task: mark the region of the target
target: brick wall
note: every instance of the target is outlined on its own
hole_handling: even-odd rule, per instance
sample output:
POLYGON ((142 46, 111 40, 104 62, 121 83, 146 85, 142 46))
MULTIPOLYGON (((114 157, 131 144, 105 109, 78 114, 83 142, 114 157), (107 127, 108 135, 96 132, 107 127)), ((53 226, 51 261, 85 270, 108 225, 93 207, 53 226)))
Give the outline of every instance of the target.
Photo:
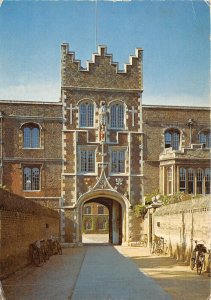
POLYGON ((0 278, 3 278, 7 276, 11 273, 26 265, 30 262, 28 253, 29 249, 29 244, 40 239, 45 239, 51 235, 59 236, 59 216, 58 212, 52 210, 44 207, 32 201, 10 193, 4 190, 0 189, 0 241, 1 245, 0 262, 0 278))
POLYGON ((194 199, 186 201, 179 203, 168 205, 157 209, 153 215, 153 219, 152 230, 155 235, 164 237, 168 241, 170 250, 170 254, 178 259, 178 260, 189 261, 190 255, 194 245, 191 239, 196 240, 204 240, 208 249, 210 248, 211 242, 211 196, 207 196, 200 199, 194 199))

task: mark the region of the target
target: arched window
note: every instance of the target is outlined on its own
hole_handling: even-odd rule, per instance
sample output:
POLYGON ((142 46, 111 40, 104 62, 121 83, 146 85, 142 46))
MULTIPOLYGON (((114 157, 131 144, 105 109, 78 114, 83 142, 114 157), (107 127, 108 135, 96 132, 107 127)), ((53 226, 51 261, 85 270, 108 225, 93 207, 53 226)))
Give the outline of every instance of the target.
POLYGON ((180 139, 180 134, 179 130, 175 129, 170 129, 165 132, 165 148, 170 148, 171 146, 173 150, 177 150, 179 149, 180 139))
POLYGON ((171 195, 172 193, 172 167, 169 167, 167 170, 167 194, 171 195))
POLYGON ((202 169, 198 169, 197 172, 197 189, 196 193, 198 194, 202 194, 203 179, 203 171, 202 169))
POLYGON ((205 170, 205 194, 210 194, 210 170, 211 169, 207 168, 205 170))
POLYGON ((29 191, 40 190, 40 169, 37 167, 25 167, 23 171, 24 174, 23 187, 25 191, 29 191))
POLYGON ((91 206, 89 205, 90 206, 85 206, 84 209, 84 214, 91 214, 91 206))
POLYGON ((180 175, 179 173, 180 177, 180 191, 181 191, 185 192, 186 190, 186 172, 185 168, 180 168, 180 175))
POLYGON ((80 127, 93 127, 94 125, 94 104, 90 102, 84 102, 80 104, 79 108, 79 112, 80 118, 79 116, 80 122, 80 127))
POLYGON ((116 103, 112 105, 110 109, 110 126, 111 128, 115 128, 119 129, 124 128, 124 108, 123 104, 119 103, 116 103))
POLYGON ((189 168, 188 171, 188 194, 193 194, 194 192, 194 172, 192 168, 189 168))
POLYGON ((27 124, 26 124, 22 127, 23 133, 23 147, 26 148, 40 148, 40 129, 38 125, 37 124, 29 123, 27 124))
POLYGON ((207 131, 202 131, 199 135, 199 143, 204 145, 202 146, 206 148, 211 148, 211 134, 209 130, 205 130, 207 131))

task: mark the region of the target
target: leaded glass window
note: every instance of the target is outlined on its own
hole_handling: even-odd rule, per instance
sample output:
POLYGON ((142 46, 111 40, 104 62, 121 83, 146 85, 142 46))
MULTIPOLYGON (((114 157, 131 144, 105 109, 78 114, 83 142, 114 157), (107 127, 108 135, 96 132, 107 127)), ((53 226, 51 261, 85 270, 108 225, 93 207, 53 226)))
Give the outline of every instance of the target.
POLYGON ((40 129, 38 125, 34 124, 25 124, 23 128, 23 147, 26 148, 40 148, 40 129))
POLYGON ((186 170, 184 168, 180 168, 180 191, 181 191, 185 192, 186 190, 186 170))
POLYGON ((205 132, 201 132, 199 135, 199 143, 204 144, 202 145, 206 148, 211 148, 211 133, 208 131, 203 131, 205 132))
POLYGON ((202 194, 203 179, 203 171, 202 169, 198 169, 197 172, 197 194, 202 194))
POLYGON ((25 167, 23 172, 24 178, 23 183, 24 187, 23 185, 24 190, 29 191, 40 190, 40 169, 36 167, 25 167))
POLYGON ((194 192, 194 172, 192 168, 189 168, 188 171, 188 194, 193 194, 194 192))
POLYGON ((116 173, 125 173, 125 150, 116 150, 114 151, 113 149, 112 154, 112 159, 111 168, 111 172, 116 173))
POLYGON ((79 109, 80 119, 80 127, 93 127, 94 125, 94 104, 89 102, 85 103, 83 103, 81 104, 79 109))
POLYGON ((207 168, 205 170, 205 194, 210 194, 210 170, 211 169, 207 168))
POLYGON ((95 151, 93 150, 81 150, 81 172, 94 172, 95 170, 95 151))
POLYGON ((165 148, 170 148, 171 146, 173 150, 178 150, 180 145, 180 132, 176 129, 171 129, 165 132, 165 148))
POLYGON ((111 128, 115 128, 119 129, 124 128, 124 108, 123 104, 117 103, 116 103, 112 105, 110 111, 110 126, 111 128))

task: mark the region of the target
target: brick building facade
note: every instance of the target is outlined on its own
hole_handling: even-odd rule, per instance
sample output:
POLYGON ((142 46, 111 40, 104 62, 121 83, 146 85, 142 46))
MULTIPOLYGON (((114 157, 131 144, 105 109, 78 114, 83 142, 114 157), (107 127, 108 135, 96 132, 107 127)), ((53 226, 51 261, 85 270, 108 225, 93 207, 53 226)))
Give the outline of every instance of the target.
POLYGON ((136 49, 136 55, 130 57, 130 62, 123 71, 118 71, 118 65, 112 61, 112 55, 108 54, 105 46, 100 46, 97 53, 93 55, 92 61, 87 63, 87 68, 83 68, 75 58, 74 52, 70 52, 67 44, 63 44, 61 50, 61 102, 55 103, 0 101, 1 121, 1 183, 13 192, 28 198, 32 197, 42 204, 61 210, 61 234, 66 241, 81 241, 84 205, 91 201, 106 206, 109 212, 109 238, 111 243, 118 244, 129 241, 132 232, 140 232, 142 226, 133 215, 134 204, 144 203, 144 195, 159 189, 161 193, 168 194, 180 191, 196 194, 209 194, 210 171, 209 166, 210 132, 209 125, 209 108, 203 108, 142 105, 143 79, 142 63, 143 59, 142 49, 136 49))

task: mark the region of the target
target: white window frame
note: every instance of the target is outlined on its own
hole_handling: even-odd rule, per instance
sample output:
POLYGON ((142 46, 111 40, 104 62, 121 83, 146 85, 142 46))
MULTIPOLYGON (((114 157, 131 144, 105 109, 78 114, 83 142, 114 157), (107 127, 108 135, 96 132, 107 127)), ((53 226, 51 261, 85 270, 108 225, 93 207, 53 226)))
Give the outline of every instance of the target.
POLYGON ((172 195, 173 193, 173 167, 171 166, 169 166, 166 171, 167 173, 166 172, 167 178, 167 193, 168 195, 172 195), (170 192, 169 187, 171 184, 171 190, 170 192), (171 171, 170 175, 172 176, 169 176, 169 171, 171 171))
POLYGON ((192 168, 188 168, 187 171, 187 193, 189 193, 189 182, 191 182, 193 186, 193 190, 191 194, 194 194, 195 188, 195 170, 192 168))
POLYGON ((23 145, 23 149, 40 149, 41 147, 41 129, 38 123, 32 123, 28 122, 30 123, 25 123, 21 126, 22 130, 22 134, 23 140, 22 139, 23 145), (33 132, 35 129, 38 130, 38 144, 35 148, 33 145, 34 138, 34 134, 33 132), (25 146, 25 139, 28 138, 29 142, 30 145, 25 146), (25 130, 28 129, 29 133, 28 132, 28 137, 26 137, 26 133, 25 130))
POLYGON ((78 113, 79 117, 79 121, 78 124, 79 128, 95 128, 95 104, 90 100, 89 99, 82 101, 79 105, 78 113), (84 115, 85 117, 85 124, 81 124, 82 120, 82 112, 81 110, 83 105, 86 105, 86 110, 84 115), (89 115, 89 105, 92 105, 93 112, 93 116, 89 115), (91 125, 89 124, 90 120, 91 117, 91 125))
POLYGON ((40 166, 32 165, 24 165, 23 168, 23 191, 26 192, 40 192, 41 190, 41 166, 39 165, 40 166), (26 177, 25 179, 25 168, 26 170, 27 168, 31 170, 30 182, 29 181, 28 186, 30 183, 31 188, 33 185, 33 183, 35 186, 35 182, 34 184, 33 182, 33 175, 32 173, 33 169, 38 169, 39 171, 39 188, 37 189, 28 188, 26 187, 27 183, 26 177), (25 181, 26 180, 26 183, 25 181))
POLYGON ((126 108, 124 103, 120 101, 117 101, 110 103, 109 108, 109 129, 118 130, 124 130, 126 125, 126 108), (123 108, 123 112, 122 113, 117 110, 117 106, 121 106, 123 108), (113 109, 116 108, 116 111, 113 112, 113 109), (118 126, 120 125, 121 122, 122 124, 122 126, 118 126), (112 114, 115 115, 115 116, 112 116, 112 114), (114 117, 114 119, 112 118, 114 117))
POLYGON ((78 174, 95 175, 96 175, 97 162, 96 161, 96 149, 95 145, 94 147, 83 147, 85 146, 81 147, 79 145, 78 152, 78 174), (83 150, 85 152, 93 152, 93 160, 94 166, 93 171, 92 171, 86 170, 88 171, 82 170, 82 154, 83 150))
POLYGON ((110 162, 109 166, 110 172, 111 177, 113 175, 125 175, 127 174, 126 170, 127 164, 126 165, 127 159, 127 148, 125 147, 111 147, 109 153, 110 151, 110 162), (124 162, 125 160, 124 167, 124 172, 113 171, 112 168, 113 170, 112 166, 113 162, 113 154, 114 152, 121 153, 119 152, 124 152, 124 162))
POLYGON ((179 129, 175 128, 168 128, 170 129, 166 129, 164 135, 164 147, 165 149, 172 148, 172 150, 180 150, 181 137, 181 133, 179 129), (175 148, 175 145, 178 145, 178 148, 175 148), (166 139, 166 137, 168 134, 168 139, 166 139), (166 143, 166 140, 168 140, 168 143, 166 143), (169 147, 167 146, 168 144, 169 146, 169 147))
POLYGON ((199 143, 203 145, 204 147, 205 148, 210 149, 211 147, 211 134, 209 130, 202 130, 199 134, 199 143))
POLYGON ((182 192, 186 192, 187 181, 187 177, 186 170, 184 167, 180 167, 179 170, 179 191, 182 192), (182 181, 184 183, 184 187, 181 187, 180 185, 182 181))

